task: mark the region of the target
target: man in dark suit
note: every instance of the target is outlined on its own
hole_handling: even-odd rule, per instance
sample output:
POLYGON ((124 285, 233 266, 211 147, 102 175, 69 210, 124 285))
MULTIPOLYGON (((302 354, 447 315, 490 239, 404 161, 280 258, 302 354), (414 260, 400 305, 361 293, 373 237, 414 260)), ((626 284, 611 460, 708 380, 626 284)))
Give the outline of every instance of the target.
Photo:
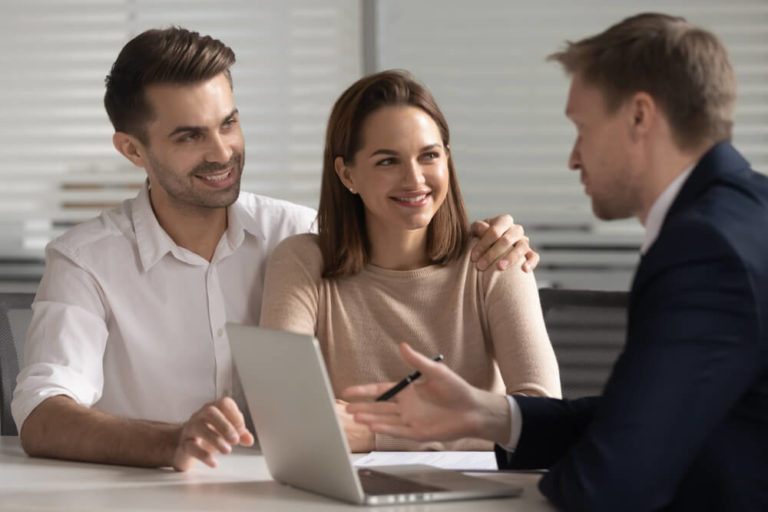
MULTIPOLYGON (((724 48, 715 36, 678 18, 649 13, 629 18, 552 56, 573 77, 566 112, 579 131, 568 165, 579 173, 596 215, 604 220, 636 216, 646 228, 641 261, 632 284, 627 342, 601 397, 563 400, 517 396, 501 397, 472 388, 451 371, 402 345, 402 356, 425 376, 398 395, 396 401, 349 405, 357 421, 371 425, 374 431, 423 440, 473 436, 494 440, 499 468, 549 468, 539 485, 542 493, 561 509, 592 511, 700 510, 768 510, 768 178, 755 172, 730 143, 736 82, 724 48)), ((372 397, 388 387, 389 383, 349 388, 347 397, 372 397)))

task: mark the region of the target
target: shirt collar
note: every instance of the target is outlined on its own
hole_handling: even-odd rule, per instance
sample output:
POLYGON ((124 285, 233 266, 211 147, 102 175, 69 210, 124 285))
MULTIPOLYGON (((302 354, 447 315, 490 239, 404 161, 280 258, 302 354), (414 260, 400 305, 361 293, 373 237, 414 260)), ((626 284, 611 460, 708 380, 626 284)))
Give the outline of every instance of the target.
MULTIPOLYGON (((131 212, 140 260, 144 271, 148 271, 169 252, 178 260, 191 264, 209 264, 204 259, 188 250, 178 246, 160 225, 151 206, 148 183, 146 182, 134 200, 131 212)), ((237 201, 228 207, 228 228, 218 245, 212 261, 216 262, 229 255, 243 243, 246 231, 256 237, 263 238, 263 234, 252 222, 248 222, 248 217, 242 206, 237 201)))
POLYGON ((179 247, 161 227, 152 209, 149 194, 148 184, 146 180, 138 195, 133 202, 131 213, 139 256, 144 271, 148 271, 153 266, 166 254, 179 247))
POLYGON ((695 166, 695 164, 688 168, 670 183, 655 201, 650 210, 646 219, 644 240, 641 246, 640 252, 643 256, 655 241, 659 234, 667 213, 678 195, 683 185, 695 166))

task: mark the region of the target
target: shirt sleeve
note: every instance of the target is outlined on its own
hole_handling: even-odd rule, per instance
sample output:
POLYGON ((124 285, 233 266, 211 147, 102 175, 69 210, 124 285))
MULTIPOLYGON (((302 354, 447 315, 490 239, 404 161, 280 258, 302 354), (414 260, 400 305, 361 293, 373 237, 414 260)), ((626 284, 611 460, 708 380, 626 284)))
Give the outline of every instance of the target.
POLYGON ((492 345, 492 350, 503 378, 507 393, 535 396, 561 397, 561 391, 558 364, 545 326, 535 279, 532 273, 526 273, 517 268, 510 268, 504 271, 487 270, 480 275, 485 284, 484 301, 487 328, 492 345))
POLYGON ((105 319, 106 313, 97 283, 91 274, 63 253, 49 247, 46 256, 46 269, 32 307, 33 313, 24 348, 23 367, 18 376, 12 403, 12 415, 19 431, 31 411, 50 396, 67 395, 79 404, 90 407, 100 398, 103 386, 103 367, 102 362, 108 335, 105 319))
POLYGON ((507 399, 509 404, 510 414, 510 435, 508 443, 503 447, 508 452, 515 452, 520 436, 522 428, 522 417, 520 409, 514 397, 510 395, 507 395, 507 399))

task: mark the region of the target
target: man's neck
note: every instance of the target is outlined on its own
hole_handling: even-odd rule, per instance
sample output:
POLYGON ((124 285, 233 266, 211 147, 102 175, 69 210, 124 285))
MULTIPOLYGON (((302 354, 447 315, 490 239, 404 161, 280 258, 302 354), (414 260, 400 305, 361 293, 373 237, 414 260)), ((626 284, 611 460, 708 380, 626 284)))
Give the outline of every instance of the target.
POLYGON ((641 208, 637 216, 641 223, 645 226, 651 207, 672 182, 688 169, 697 163, 706 152, 711 148, 711 143, 702 147, 691 150, 683 150, 673 147, 665 147, 651 154, 648 159, 647 172, 642 175, 644 183, 641 208))
POLYGON ((199 255, 208 261, 212 259, 221 237, 228 228, 227 208, 202 208, 183 205, 176 205, 153 200, 150 189, 150 201, 155 215, 160 225, 177 245, 199 255))

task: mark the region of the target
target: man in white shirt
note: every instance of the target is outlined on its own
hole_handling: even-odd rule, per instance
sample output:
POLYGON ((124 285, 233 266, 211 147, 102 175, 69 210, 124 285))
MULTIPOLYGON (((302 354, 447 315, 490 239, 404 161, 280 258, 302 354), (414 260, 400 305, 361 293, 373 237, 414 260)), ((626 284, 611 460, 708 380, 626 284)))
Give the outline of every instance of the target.
MULTIPOLYGON (((427 441, 471 436, 494 440, 500 469, 548 468, 538 487, 560 509, 586 511, 768 511, 768 244, 764 238, 768 219, 768 177, 755 171, 730 143, 736 92, 735 76, 722 43, 712 34, 675 17, 650 13, 633 16, 594 36, 572 43, 553 57, 573 76, 566 111, 578 131, 568 165, 579 172, 595 214, 605 220, 635 216, 647 227, 642 259, 630 290, 627 341, 601 396, 564 400, 519 396, 502 397, 471 387, 444 364, 437 364, 403 345, 402 357, 423 376, 390 403, 359 403, 348 406, 356 420, 372 426, 372 431, 427 441)), ((391 384, 348 388, 348 398, 375 397, 391 384)))
MULTIPOLYGON (((178 28, 146 31, 125 45, 108 75, 105 106, 115 129, 113 146, 136 166, 146 169, 147 182, 137 197, 69 231, 48 246, 46 271, 37 294, 25 352, 25 366, 19 375, 12 406, 24 449, 31 455, 145 466, 169 466, 186 471, 197 459, 215 467, 214 453, 229 453, 233 445, 254 443, 236 399, 241 396, 224 327, 227 321, 257 325, 266 259, 274 246, 285 237, 314 229, 315 210, 239 191, 244 162, 244 143, 233 95, 230 68, 235 60, 234 52, 220 41, 178 28)), ((507 215, 479 227, 486 235, 476 250, 492 261, 523 236, 507 215)), ((504 259, 514 262, 528 251, 525 237, 504 259)), ((537 255, 528 253, 530 267, 536 265, 537 255)))

